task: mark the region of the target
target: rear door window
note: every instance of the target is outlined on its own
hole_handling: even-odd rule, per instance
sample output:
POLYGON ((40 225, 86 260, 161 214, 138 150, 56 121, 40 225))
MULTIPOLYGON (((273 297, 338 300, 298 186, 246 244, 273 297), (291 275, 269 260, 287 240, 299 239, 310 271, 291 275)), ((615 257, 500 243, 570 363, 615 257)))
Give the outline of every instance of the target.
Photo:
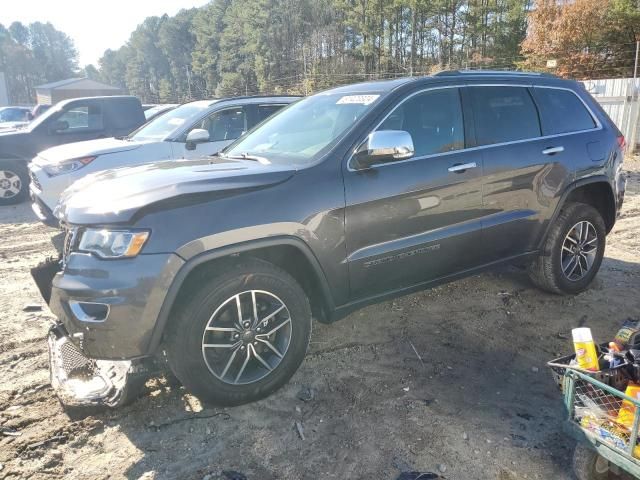
POLYGON ((464 148, 464 126, 459 92, 457 88, 446 88, 428 91, 415 95, 397 107, 382 123, 377 130, 403 130, 408 132, 413 140, 416 157, 437 154, 457 150, 464 148))
POLYGON ((473 108, 477 145, 487 145, 536 138, 541 135, 540 124, 536 107, 527 89, 523 87, 497 86, 468 87, 473 108))
POLYGON ((544 135, 550 135, 574 132, 592 129, 596 127, 596 123, 584 104, 574 92, 568 90, 552 88, 536 87, 533 90, 540 112, 542 124, 542 130, 544 135))
POLYGON ((89 105, 74 105, 60 115, 57 119, 58 122, 65 122, 67 127, 64 131, 70 132, 87 130, 88 131, 103 130, 103 115, 101 107, 99 104, 91 104, 89 105))
POLYGON ((267 104, 269 105, 257 105, 257 118, 256 125, 272 115, 279 110, 285 106, 281 105, 267 104))

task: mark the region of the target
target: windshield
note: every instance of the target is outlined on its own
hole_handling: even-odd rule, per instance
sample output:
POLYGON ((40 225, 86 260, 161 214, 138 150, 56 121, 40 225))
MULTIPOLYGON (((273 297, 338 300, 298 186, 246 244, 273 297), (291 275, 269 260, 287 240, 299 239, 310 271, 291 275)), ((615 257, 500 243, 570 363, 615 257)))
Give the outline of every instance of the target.
POLYGON ((183 105, 150 121, 139 129, 131 134, 129 138, 136 141, 159 140, 163 140, 170 136, 181 128, 186 121, 193 120, 201 113, 209 107, 206 104, 191 104, 183 105))
POLYGON ((174 108, 174 106, 170 105, 160 105, 158 106, 152 107, 148 109, 143 112, 145 116, 146 120, 148 120, 163 112, 174 108))
POLYGON ((321 157, 364 113, 368 111, 381 95, 377 93, 371 94, 326 93, 312 96, 295 103, 275 115, 225 150, 223 155, 231 157, 261 157, 272 163, 295 164, 311 164, 321 157))

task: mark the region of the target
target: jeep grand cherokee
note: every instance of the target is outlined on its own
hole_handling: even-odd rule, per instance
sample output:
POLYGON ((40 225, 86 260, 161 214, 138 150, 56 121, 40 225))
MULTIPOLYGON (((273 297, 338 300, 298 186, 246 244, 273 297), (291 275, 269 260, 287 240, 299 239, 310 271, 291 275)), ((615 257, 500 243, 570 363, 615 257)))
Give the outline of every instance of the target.
POLYGON ((137 360, 164 353, 172 370, 186 388, 204 400, 229 405, 250 402, 268 395, 289 380, 304 358, 311 332, 312 316, 329 322, 364 304, 441 283, 505 263, 527 263, 534 284, 556 294, 575 294, 586 289, 600 268, 607 238, 622 204, 625 183, 621 168, 625 138, 580 84, 541 74, 490 72, 447 72, 435 76, 349 85, 310 96, 281 111, 215 156, 195 161, 166 162, 105 172, 80 181, 66 193, 56 214, 68 232, 60 270, 53 279, 50 306, 61 322, 52 332, 50 342, 54 385, 69 398, 115 405, 123 402, 127 371, 137 360), (69 351, 100 380, 79 390, 74 384, 69 351))

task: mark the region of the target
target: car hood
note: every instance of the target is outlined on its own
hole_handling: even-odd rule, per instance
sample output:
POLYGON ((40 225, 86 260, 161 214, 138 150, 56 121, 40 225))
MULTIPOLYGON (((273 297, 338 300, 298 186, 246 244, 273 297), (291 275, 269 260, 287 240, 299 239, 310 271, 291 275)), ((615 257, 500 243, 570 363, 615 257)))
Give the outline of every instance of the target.
POLYGON ((89 175, 79 180, 64 191, 53 214, 63 223, 80 225, 126 223, 142 208, 161 201, 190 194, 215 193, 226 191, 264 187, 285 181, 295 174, 295 169, 290 166, 263 165, 255 161, 225 159, 217 157, 198 160, 187 160, 165 161, 104 171, 89 175))
POLYGON ((135 142, 121 139, 111 138, 101 139, 70 143, 53 147, 45 150, 39 153, 35 161, 39 164, 53 164, 72 159, 90 156, 96 156, 121 152, 137 149, 142 145, 142 142, 135 142))

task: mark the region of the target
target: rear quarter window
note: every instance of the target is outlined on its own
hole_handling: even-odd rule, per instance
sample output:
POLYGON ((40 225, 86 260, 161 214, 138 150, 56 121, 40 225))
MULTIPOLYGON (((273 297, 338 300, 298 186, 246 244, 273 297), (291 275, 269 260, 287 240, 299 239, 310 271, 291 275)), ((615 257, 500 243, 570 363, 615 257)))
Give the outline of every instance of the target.
POLYGON ((533 89, 536 101, 540 111, 543 135, 547 135, 567 133, 592 129, 596 127, 596 123, 584 104, 574 92, 562 89, 539 87, 533 89))
POLYGON ((527 139, 537 138, 541 135, 540 124, 536 107, 527 89, 523 87, 497 86, 468 87, 473 108, 477 145, 487 145, 527 139))

